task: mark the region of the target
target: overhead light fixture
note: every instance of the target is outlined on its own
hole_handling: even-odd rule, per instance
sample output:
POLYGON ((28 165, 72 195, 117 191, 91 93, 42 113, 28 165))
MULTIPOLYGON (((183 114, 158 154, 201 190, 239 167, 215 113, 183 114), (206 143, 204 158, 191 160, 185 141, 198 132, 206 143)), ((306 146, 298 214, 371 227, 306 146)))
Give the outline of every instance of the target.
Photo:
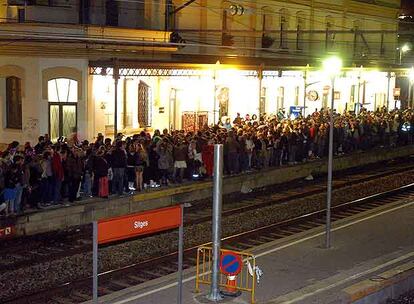
POLYGON ((232 16, 238 15, 239 16, 243 15, 245 11, 244 7, 240 5, 232 4, 231 4, 229 8, 229 11, 232 16))

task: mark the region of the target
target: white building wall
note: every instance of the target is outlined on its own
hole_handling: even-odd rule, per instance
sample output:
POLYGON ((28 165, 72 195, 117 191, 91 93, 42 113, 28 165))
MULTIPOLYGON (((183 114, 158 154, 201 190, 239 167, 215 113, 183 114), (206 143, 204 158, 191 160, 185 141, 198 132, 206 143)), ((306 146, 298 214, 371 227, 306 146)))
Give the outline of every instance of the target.
MULTIPOLYGON (((39 68, 39 60, 35 58, 25 58, 0 56, 0 67, 10 65, 20 67, 24 69, 24 78, 22 84, 22 130, 12 129, 6 128, 6 92, 5 77, 0 78, 0 114, 0 126, 1 130, 0 135, 0 143, 9 143, 14 140, 16 140, 23 144, 24 142, 29 141, 33 143, 37 141, 37 138, 41 129, 40 125, 43 117, 42 116, 40 93, 41 84, 38 72, 39 68)), ((7 77, 12 75, 3 75, 7 77)))
POLYGON ((22 143, 28 141, 32 143, 37 143, 37 137, 42 134, 49 133, 48 101, 42 98, 42 73, 43 69, 55 67, 71 67, 82 71, 82 96, 79 100, 77 109, 78 113, 78 128, 81 138, 87 137, 88 123, 88 118, 86 98, 88 88, 87 81, 88 61, 80 59, 67 59, 27 57, 12 57, 0 56, 0 67, 10 65, 17 66, 24 69, 24 78, 22 82, 22 130, 10 129, 6 128, 6 100, 5 77, 0 78, 0 125, 1 129, 0 136, 0 143, 7 143, 16 140, 22 143))

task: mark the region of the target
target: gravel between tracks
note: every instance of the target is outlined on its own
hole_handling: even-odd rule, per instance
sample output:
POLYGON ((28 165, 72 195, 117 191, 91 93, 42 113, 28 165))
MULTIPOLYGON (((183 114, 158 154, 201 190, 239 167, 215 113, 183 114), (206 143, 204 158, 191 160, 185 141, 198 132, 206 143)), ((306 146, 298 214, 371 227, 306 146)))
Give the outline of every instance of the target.
POLYGON ((386 304, 414 304, 414 290, 411 291, 402 295, 396 299, 390 300, 387 301, 386 304))
MULTIPOLYGON (((58 259, 14 270, 0 273, 0 302, 9 297, 25 295, 37 290, 49 288, 66 282, 91 275, 92 267, 92 253, 88 252, 58 259)), ((301 199, 269 206, 223 218, 222 235, 227 236, 263 226, 321 209, 325 206, 326 194, 318 194, 301 199)), ((149 259, 154 256, 167 254, 176 250, 177 246, 177 232, 173 231, 103 248, 99 252, 99 271, 104 271, 128 265, 149 259)), ((343 188, 334 191, 332 201, 334 205, 369 195, 399 187, 414 182, 414 170, 343 188)), ((185 227, 185 246, 189 247, 209 242, 211 237, 211 222, 202 223, 185 227)))

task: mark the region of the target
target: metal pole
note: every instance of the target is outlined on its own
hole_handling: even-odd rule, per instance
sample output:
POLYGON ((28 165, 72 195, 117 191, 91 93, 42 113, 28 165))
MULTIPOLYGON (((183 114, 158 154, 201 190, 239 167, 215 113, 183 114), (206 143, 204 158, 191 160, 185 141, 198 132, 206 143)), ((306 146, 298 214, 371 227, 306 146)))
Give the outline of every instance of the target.
POLYGON ((356 113, 354 114, 358 115, 359 114, 360 106, 361 90, 361 76, 359 73, 358 78, 358 91, 357 95, 358 93, 357 103, 355 111, 356 113))
POLYGON ((98 228, 97 221, 93 221, 93 303, 96 304, 98 303, 98 228))
POLYGON ((402 51, 400 46, 399 51, 399 65, 403 64, 402 63, 402 51))
POLYGON ((390 88, 391 76, 391 72, 388 72, 387 75, 388 80, 387 85, 387 111, 389 111, 390 94, 390 88))
POLYGON ((221 241, 221 219, 222 197, 222 185, 223 163, 223 145, 219 144, 214 146, 214 173, 213 196, 213 211, 212 234, 213 241, 212 244, 213 257, 212 274, 212 282, 211 286, 210 293, 206 298, 212 301, 217 301, 222 300, 219 288, 219 264, 221 241))
POLYGON ((413 88, 413 83, 414 82, 410 81, 410 92, 412 92, 411 94, 410 103, 410 107, 412 110, 413 104, 413 99, 414 95, 413 88))
POLYGON ((260 67, 258 71, 259 89, 259 107, 259 117, 263 114, 262 111, 262 109, 264 113, 265 112, 267 111, 261 107, 262 95, 262 81, 263 77, 262 72, 262 67, 260 67))
POLYGON ((115 140, 117 136, 118 112, 118 85, 119 73, 117 64, 115 63, 113 68, 114 88, 114 140, 115 140))
POLYGON ((177 302, 178 304, 182 304, 182 300, 183 282, 183 242, 184 234, 183 219, 184 211, 183 213, 184 208, 182 203, 180 206, 181 210, 181 222, 179 228, 178 258, 178 297, 177 302))
POLYGON ((329 144, 328 167, 328 172, 327 195, 326 218, 326 232, 325 247, 330 249, 331 245, 331 207, 332 187, 333 153, 333 137, 334 125, 333 127, 334 121, 333 113, 334 107, 334 90, 335 76, 332 76, 331 81, 332 90, 331 94, 331 104, 330 119, 329 140, 329 144))
POLYGON ((213 96, 213 102, 214 100, 213 107, 213 120, 215 126, 217 124, 216 117, 217 108, 216 91, 217 90, 216 83, 216 70, 214 70, 213 80, 214 82, 214 86, 213 91, 214 89, 213 96))
POLYGON ((408 109, 411 105, 411 82, 412 81, 408 80, 408 94, 407 103, 407 107, 408 109))
POLYGON ((304 89, 303 106, 303 116, 305 119, 306 115, 306 101, 307 95, 306 97, 307 81, 307 70, 305 70, 304 73, 303 77, 304 81, 304 89))

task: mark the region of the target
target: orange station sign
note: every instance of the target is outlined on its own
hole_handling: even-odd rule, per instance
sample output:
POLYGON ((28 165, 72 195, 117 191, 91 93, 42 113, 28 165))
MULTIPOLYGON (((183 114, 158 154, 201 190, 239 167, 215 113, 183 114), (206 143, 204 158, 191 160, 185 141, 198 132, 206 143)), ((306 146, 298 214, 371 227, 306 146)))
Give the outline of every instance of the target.
POLYGON ((181 206, 175 206, 130 215, 107 219, 98 222, 98 244, 102 244, 119 240, 130 238, 135 236, 148 234, 179 227, 181 224, 181 206))

